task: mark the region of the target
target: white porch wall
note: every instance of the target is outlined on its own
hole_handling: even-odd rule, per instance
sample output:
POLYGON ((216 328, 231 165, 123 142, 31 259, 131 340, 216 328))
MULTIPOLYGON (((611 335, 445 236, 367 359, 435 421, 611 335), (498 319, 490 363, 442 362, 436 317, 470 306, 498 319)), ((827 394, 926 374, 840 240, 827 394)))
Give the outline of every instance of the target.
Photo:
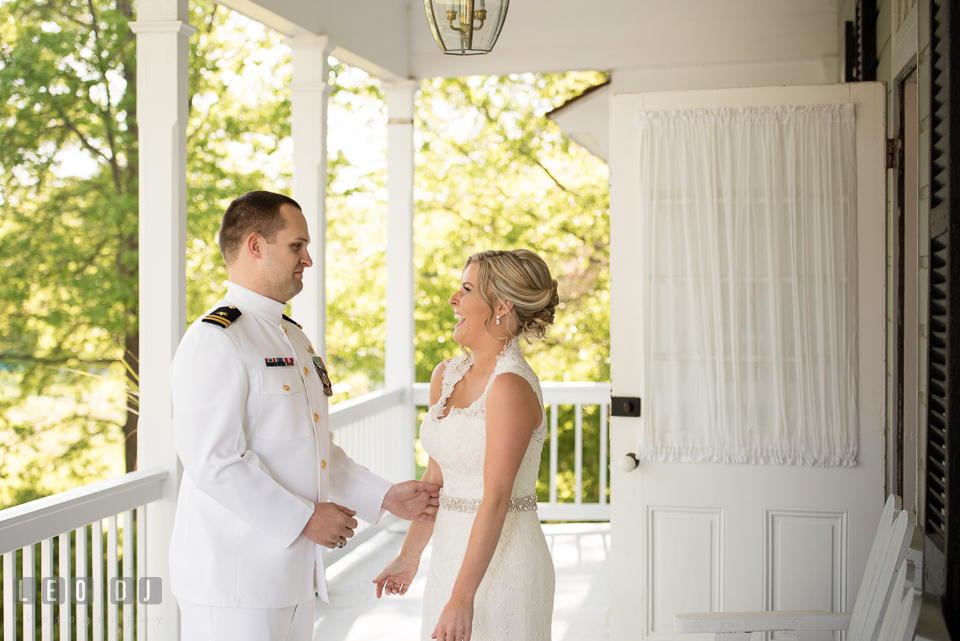
POLYGON ((188 0, 138 0, 137 21, 130 26, 137 35, 137 115, 139 130, 139 208, 140 406, 138 468, 158 467, 169 472, 163 484, 161 499, 146 506, 146 525, 145 575, 162 578, 162 603, 146 606, 146 638, 150 641, 171 641, 178 638, 179 622, 177 604, 169 590, 168 552, 181 471, 175 450, 169 368, 185 327, 186 309, 185 251, 186 243, 186 128, 189 96, 188 79, 189 38, 196 29, 188 25, 188 0))

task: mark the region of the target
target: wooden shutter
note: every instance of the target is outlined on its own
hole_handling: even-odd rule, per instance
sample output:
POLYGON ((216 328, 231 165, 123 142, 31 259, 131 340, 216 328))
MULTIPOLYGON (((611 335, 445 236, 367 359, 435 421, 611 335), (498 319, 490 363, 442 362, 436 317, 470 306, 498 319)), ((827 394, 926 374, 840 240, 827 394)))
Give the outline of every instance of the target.
POLYGON ((877 13, 876 0, 858 0, 855 11, 855 21, 845 23, 845 82, 875 81, 878 62, 876 48, 876 31, 877 13))
POLYGON ((931 35, 930 154, 930 249, 928 340, 926 491, 924 524, 925 538, 925 587, 940 596, 950 632, 955 638, 960 630, 960 489, 951 491, 952 482, 960 478, 960 223, 956 219, 960 214, 957 153, 960 148, 960 123, 951 118, 951 99, 960 89, 956 76, 958 68, 958 46, 950 41, 952 33, 957 33, 960 11, 951 5, 952 0, 930 0, 931 35))

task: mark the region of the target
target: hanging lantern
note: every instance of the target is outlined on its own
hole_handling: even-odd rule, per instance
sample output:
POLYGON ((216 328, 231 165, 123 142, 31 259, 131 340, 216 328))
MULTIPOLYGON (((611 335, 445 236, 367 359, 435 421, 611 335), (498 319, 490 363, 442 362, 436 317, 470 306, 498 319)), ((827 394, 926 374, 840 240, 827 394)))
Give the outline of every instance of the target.
POLYGON ((493 49, 502 28, 510 0, 424 0, 427 17, 434 37, 443 53, 451 55, 473 55, 489 53, 493 49))

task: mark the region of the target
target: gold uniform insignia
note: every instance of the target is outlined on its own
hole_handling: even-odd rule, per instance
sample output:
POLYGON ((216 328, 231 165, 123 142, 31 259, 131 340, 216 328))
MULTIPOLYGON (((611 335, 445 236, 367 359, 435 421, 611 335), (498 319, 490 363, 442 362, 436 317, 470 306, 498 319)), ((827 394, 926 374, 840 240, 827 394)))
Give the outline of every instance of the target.
POLYGON ((241 311, 232 306, 218 308, 204 317, 202 322, 218 325, 224 328, 228 327, 242 315, 241 311))

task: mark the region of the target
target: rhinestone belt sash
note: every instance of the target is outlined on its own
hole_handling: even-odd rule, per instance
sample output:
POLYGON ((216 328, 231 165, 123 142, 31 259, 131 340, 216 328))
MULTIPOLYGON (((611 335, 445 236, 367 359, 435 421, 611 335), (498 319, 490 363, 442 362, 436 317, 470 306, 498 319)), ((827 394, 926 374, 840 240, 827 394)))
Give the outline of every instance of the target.
MULTIPOLYGON (((440 508, 463 513, 476 513, 481 503, 481 499, 469 499, 447 496, 441 491, 439 498, 440 508)), ((509 511, 519 512, 526 511, 537 511, 537 495, 531 495, 526 497, 516 498, 511 498, 510 503, 509 511)))

